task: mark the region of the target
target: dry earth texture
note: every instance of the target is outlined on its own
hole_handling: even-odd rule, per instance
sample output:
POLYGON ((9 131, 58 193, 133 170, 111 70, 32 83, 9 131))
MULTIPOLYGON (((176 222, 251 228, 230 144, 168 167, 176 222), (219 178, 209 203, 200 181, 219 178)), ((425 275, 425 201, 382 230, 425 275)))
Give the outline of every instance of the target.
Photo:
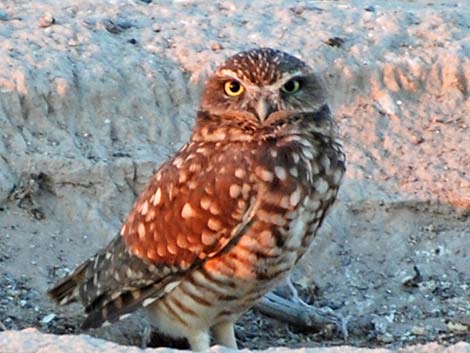
MULTIPOLYGON (((345 340, 334 330, 313 331, 289 326, 252 311, 243 316, 236 329, 241 348, 264 349, 271 346, 312 347, 340 345, 398 349, 402 352, 446 351, 442 346, 470 339, 470 1, 319 1, 302 3, 297 1, 168 1, 114 0, 103 1, 3 0, 0 4, 0 332, 0 352, 34 351, 34 345, 67 343, 91 352, 110 344, 84 336, 53 338, 31 331, 10 331, 31 327, 53 334, 77 333, 82 316, 80 307, 57 308, 45 297, 46 288, 111 239, 155 168, 188 139, 204 79, 217 62, 238 51, 262 45, 282 49, 303 58, 325 78, 348 156, 348 173, 337 203, 312 248, 293 276, 305 300, 318 305, 328 305, 349 319, 349 336, 345 340), (434 342, 424 348, 413 344, 434 342)), ((132 319, 87 334, 124 344, 139 345, 146 320, 139 312, 132 319)), ((462 342, 447 351, 468 352, 469 345, 462 342)), ((347 346, 327 351, 364 352, 347 346)), ((157 346, 163 342, 155 335, 150 346, 157 346)))

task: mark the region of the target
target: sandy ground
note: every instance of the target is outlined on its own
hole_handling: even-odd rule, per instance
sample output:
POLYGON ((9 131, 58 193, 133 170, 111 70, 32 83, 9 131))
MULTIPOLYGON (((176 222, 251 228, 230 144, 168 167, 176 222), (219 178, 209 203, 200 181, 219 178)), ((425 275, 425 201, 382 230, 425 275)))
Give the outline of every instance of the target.
MULTIPOLYGON (((43 338, 34 331, 8 331, 34 327, 45 333, 79 333, 80 307, 56 308, 44 295, 46 288, 113 237, 136 196, 158 166, 188 138, 204 77, 219 62, 235 52, 260 45, 284 49, 306 60, 325 78, 348 156, 348 173, 337 204, 311 250, 292 277, 306 300, 317 305, 328 305, 350 320, 350 336, 344 341, 335 331, 306 332, 249 311, 236 327, 240 346, 260 350, 271 346, 310 347, 348 345, 421 351, 417 343, 438 342, 444 345, 470 340, 470 152, 470 3, 465 1, 302 2, 294 1, 232 2, 160 1, 69 1, 5 1, 0 3, 0 331, 0 341, 10 346, 27 340, 40 345, 43 338)), ((139 345, 146 320, 138 314, 112 327, 87 333, 122 344, 139 345)), ((154 336, 152 346, 167 344, 154 336)))
MULTIPOLYGON (((6 347, 1 353, 40 353, 44 352, 53 353, 61 353, 65 352, 72 353, 99 353, 103 352, 110 353, 170 353, 175 351, 169 348, 147 349, 118 345, 114 343, 84 335, 65 335, 59 336, 48 334, 42 334, 35 329, 30 328, 22 331, 9 331, 5 333, 0 333, 0 347, 6 347)), ((366 348, 360 348, 349 346, 338 346, 340 347, 318 348, 311 348, 287 349, 283 347, 270 348, 259 352, 270 353, 283 353, 287 352, 294 353, 341 353, 345 352, 352 353, 394 353, 398 351, 381 348, 370 349, 366 348)), ((470 344, 462 342, 446 347, 440 345, 436 343, 431 343, 400 349, 399 353, 466 353, 470 352, 470 344)), ((214 346, 209 351, 213 353, 229 353, 236 351, 219 346, 214 346)), ((244 349, 240 352, 251 352, 247 349, 244 349)))

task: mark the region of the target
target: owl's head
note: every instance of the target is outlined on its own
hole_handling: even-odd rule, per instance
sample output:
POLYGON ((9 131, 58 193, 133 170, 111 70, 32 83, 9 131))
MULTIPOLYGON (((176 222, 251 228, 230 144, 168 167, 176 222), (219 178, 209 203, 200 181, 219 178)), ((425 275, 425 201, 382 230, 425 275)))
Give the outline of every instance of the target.
POLYGON ((238 116, 254 125, 269 125, 271 116, 279 116, 279 112, 288 114, 297 113, 317 113, 325 103, 325 93, 321 82, 310 67, 298 58, 284 52, 268 48, 260 48, 241 52, 231 57, 218 67, 215 72, 208 80, 201 101, 200 110, 213 116, 224 117, 232 119, 238 116))

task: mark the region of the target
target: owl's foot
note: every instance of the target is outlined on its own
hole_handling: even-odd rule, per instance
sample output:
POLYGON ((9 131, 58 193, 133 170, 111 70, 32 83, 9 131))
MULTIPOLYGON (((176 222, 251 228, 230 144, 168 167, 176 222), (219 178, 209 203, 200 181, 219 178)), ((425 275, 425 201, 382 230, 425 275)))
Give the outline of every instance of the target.
POLYGON ((322 329, 329 325, 333 325, 343 337, 345 340, 348 336, 347 319, 345 318, 328 307, 317 308, 304 302, 298 295, 296 290, 288 278, 284 284, 275 289, 273 292, 266 294, 256 306, 259 311, 274 318, 305 329, 322 329))

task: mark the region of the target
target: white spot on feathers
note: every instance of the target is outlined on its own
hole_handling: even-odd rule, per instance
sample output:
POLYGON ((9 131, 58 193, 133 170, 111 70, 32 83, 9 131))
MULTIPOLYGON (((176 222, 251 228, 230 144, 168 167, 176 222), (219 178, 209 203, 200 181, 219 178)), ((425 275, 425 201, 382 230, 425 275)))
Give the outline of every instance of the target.
POLYGON ((328 171, 331 165, 331 162, 329 158, 325 155, 323 156, 322 157, 320 162, 326 172, 327 171, 328 171))
POLYGON ((164 288, 164 292, 169 293, 180 284, 181 281, 174 281, 176 282, 171 282, 167 284, 164 288))
POLYGON ((329 186, 327 182, 323 179, 322 178, 318 178, 314 183, 314 186, 317 192, 318 192, 321 194, 323 194, 328 190, 329 186))
POLYGON ((301 191, 300 187, 297 187, 295 191, 290 195, 289 201, 292 207, 296 207, 300 200, 301 195, 301 191))
POLYGON ((292 157, 294 161, 294 163, 297 163, 295 164, 299 163, 300 159, 300 158, 299 154, 294 152, 293 154, 292 152, 292 157))
POLYGON ((188 177, 187 173, 183 170, 180 170, 179 175, 178 183, 179 181, 179 183, 183 183, 187 181, 188 177))
POLYGON ((128 278, 133 278, 135 276, 135 272, 130 268, 127 268, 126 270, 126 274, 128 278))
POLYGON ((200 205, 203 210, 209 210, 211 202, 212 201, 208 198, 203 196, 200 201, 200 205))
POLYGON ((241 193, 241 186, 236 184, 232 184, 229 189, 229 191, 230 197, 234 199, 239 197, 241 193))
POLYGON ((314 156, 311 150, 307 148, 303 148, 305 149, 302 149, 302 153, 307 159, 312 160, 314 159, 314 156))
POLYGON ((333 179, 334 183, 337 184, 339 183, 341 179, 343 174, 342 170, 338 169, 334 172, 333 179))
POLYGON ((196 212, 189 203, 185 203, 185 204, 182 209, 181 214, 182 218, 186 219, 197 216, 196 215, 196 212))
POLYGON ((140 222, 138 226, 138 230, 139 238, 142 240, 144 240, 146 235, 146 231, 145 226, 141 221, 141 224, 140 222))
POLYGON ((149 306, 151 304, 155 302, 158 298, 149 298, 145 299, 142 303, 143 307, 149 306))
POLYGON ((201 235, 201 243, 207 246, 214 244, 217 239, 217 233, 215 233, 205 230, 204 229, 201 235))
POLYGON ((218 219, 214 218, 209 218, 208 222, 207 223, 208 228, 214 231, 219 231, 221 228, 222 230, 222 225, 220 221, 218 219))
POLYGON ((240 179, 242 179, 246 176, 246 172, 242 169, 241 168, 237 168, 235 171, 235 176, 240 179))
POLYGON ((140 209, 140 213, 144 216, 147 214, 148 210, 148 206, 149 206, 147 201, 143 202, 140 209))
POLYGON ((113 300, 117 298, 121 295, 121 292, 116 292, 111 294, 111 299, 113 300))
POLYGON ((285 168, 284 168, 280 166, 275 166, 274 171, 275 171, 275 175, 282 181, 284 181, 286 179, 287 175, 285 168))
POLYGON ((269 171, 261 167, 256 167, 255 170, 255 174, 262 180, 266 182, 272 182, 274 178, 274 174, 269 171))
POLYGON ((158 188, 154 195, 153 200, 153 205, 156 206, 160 203, 161 199, 161 190, 162 189, 158 188))
POLYGON ((179 169, 182 165, 184 161, 183 160, 182 158, 178 157, 177 158, 176 157, 172 163, 172 165, 179 169))

